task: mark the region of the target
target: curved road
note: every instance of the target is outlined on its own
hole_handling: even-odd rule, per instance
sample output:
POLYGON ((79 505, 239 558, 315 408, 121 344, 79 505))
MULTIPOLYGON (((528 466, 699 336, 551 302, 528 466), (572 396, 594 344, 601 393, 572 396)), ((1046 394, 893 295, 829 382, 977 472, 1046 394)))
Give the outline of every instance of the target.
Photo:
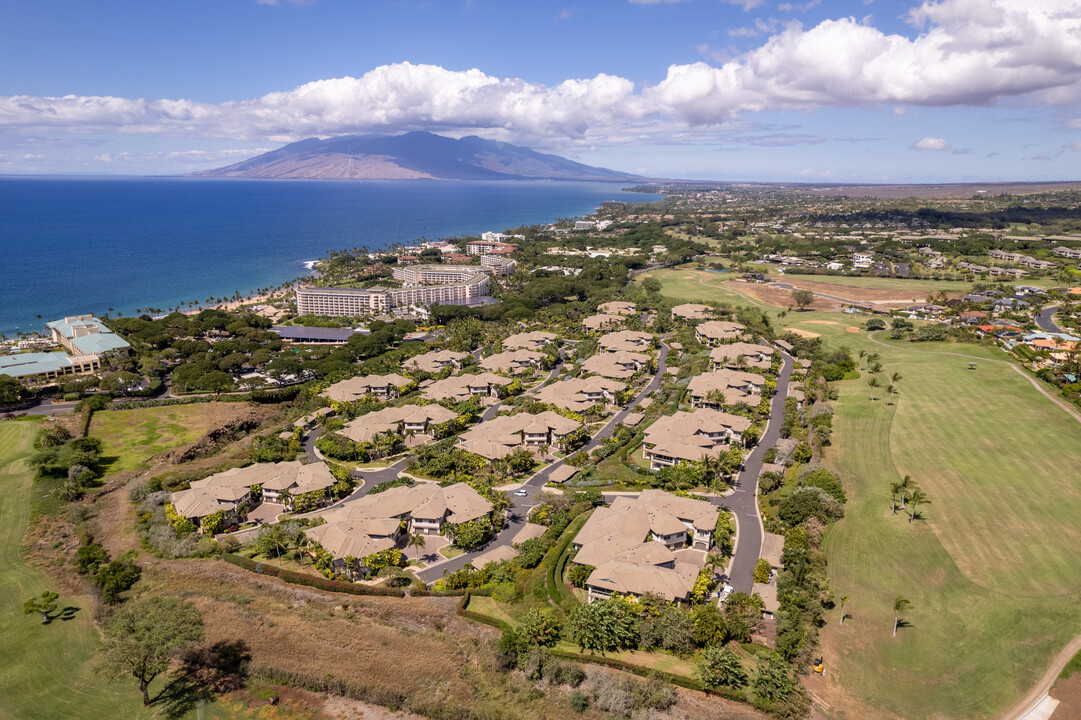
POLYGON ((772 399, 766 431, 748 457, 737 479, 735 490, 730 496, 713 498, 712 502, 733 512, 738 523, 734 556, 730 566, 728 582, 735 590, 750 594, 752 589, 752 578, 754 567, 760 556, 764 536, 757 501, 758 478, 763 464, 763 458, 768 449, 773 447, 780 438, 780 428, 783 423, 788 386, 794 366, 794 359, 782 351, 782 367, 779 374, 775 393, 772 399))
POLYGON ((1057 306, 1051 306, 1042 309, 1034 318, 1036 324, 1042 331, 1057 333, 1064 332, 1054 321, 1053 316, 1061 309, 1057 306))
MULTIPOLYGON (((565 463, 565 459, 559 459, 545 467, 521 484, 527 494, 523 497, 509 495, 513 505, 509 510, 507 519, 500 533, 484 547, 477 551, 466 553, 415 573, 426 583, 431 583, 439 579, 446 573, 458 570, 478 556, 495 548, 510 545, 513 539, 526 523, 528 514, 534 503, 534 498, 543 488, 552 473, 565 463)), ((612 436, 616 426, 650 393, 658 389, 667 369, 666 360, 669 348, 661 341, 657 362, 657 369, 652 379, 624 409, 616 413, 613 418, 580 450, 587 453, 600 446, 603 440, 612 436)))

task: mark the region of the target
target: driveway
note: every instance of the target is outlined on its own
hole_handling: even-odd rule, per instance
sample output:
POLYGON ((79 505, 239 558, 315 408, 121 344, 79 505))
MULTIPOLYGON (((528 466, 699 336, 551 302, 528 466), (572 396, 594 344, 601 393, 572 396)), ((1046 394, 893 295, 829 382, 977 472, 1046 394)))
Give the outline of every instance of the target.
POLYGON ((711 502, 734 513, 738 524, 735 553, 730 566, 728 583, 738 591, 750 594, 752 587, 752 576, 755 565, 760 556, 763 539, 763 530, 757 502, 757 486, 765 452, 774 446, 780 437, 780 428, 783 423, 788 385, 794 366, 794 359, 782 351, 783 364, 777 382, 776 392, 772 399, 770 414, 766 430, 759 442, 746 459, 743 470, 738 475, 734 492, 727 496, 714 498, 711 502))
MULTIPOLYGON (((478 556, 495 548, 509 546, 513 539, 526 523, 529 512, 535 504, 535 497, 541 491, 553 472, 566 462, 563 458, 543 468, 524 482, 521 487, 527 494, 523 497, 509 495, 513 505, 508 511, 508 516, 500 533, 483 548, 434 565, 416 573, 423 581, 430 584, 441 578, 446 573, 458 570, 478 556)), ((652 379, 627 406, 613 417, 581 450, 587 453, 599 446, 602 441, 612 435, 616 425, 632 412, 649 393, 659 388, 667 368, 666 360, 669 349, 662 341, 658 355, 657 369, 652 379)))
POLYGON ((1042 309, 1034 318, 1036 324, 1042 331, 1057 333, 1063 332, 1061 328, 1054 322, 1053 317, 1060 309, 1058 306, 1051 306, 1042 309))

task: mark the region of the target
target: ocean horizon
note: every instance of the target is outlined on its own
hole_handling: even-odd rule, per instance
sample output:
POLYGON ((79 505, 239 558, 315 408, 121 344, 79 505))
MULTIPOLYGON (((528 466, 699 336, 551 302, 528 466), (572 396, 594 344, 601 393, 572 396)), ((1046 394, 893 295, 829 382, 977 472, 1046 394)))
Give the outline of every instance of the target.
POLYGON ((623 192, 628 183, 544 181, 376 181, 262 180, 165 177, 92 177, 0 176, 0 334, 41 331, 49 320, 82 313, 133 315, 136 310, 171 308, 276 286, 307 275, 312 263, 334 250, 385 249, 391 246, 539 224, 590 214, 604 201, 650 202, 661 196, 623 192))

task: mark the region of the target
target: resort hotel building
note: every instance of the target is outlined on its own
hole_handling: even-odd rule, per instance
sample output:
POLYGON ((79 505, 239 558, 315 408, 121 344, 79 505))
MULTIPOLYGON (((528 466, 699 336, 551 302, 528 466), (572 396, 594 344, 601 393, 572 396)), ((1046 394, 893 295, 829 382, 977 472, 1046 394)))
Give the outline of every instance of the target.
POLYGON ((373 287, 367 289, 302 286, 296 290, 297 310, 299 314, 312 314, 324 316, 351 316, 385 312, 390 308, 414 305, 427 306, 434 304, 480 304, 486 301, 492 268, 477 266, 416 265, 399 267, 394 270, 394 278, 403 284, 402 288, 373 287))

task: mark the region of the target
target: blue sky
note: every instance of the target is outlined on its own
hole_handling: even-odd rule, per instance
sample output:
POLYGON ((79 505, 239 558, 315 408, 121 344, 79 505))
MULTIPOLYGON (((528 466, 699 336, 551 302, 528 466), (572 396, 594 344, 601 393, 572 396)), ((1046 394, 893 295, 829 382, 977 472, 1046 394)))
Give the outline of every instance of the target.
POLYGON ((1081 2, 1074 0, 824 0, 543 1, 189 0, 185 2, 0 0, 0 173, 176 174, 227 164, 304 137, 426 129, 457 137, 470 134, 514 142, 588 163, 661 177, 737 180, 872 182, 1081 179, 1081 2))

